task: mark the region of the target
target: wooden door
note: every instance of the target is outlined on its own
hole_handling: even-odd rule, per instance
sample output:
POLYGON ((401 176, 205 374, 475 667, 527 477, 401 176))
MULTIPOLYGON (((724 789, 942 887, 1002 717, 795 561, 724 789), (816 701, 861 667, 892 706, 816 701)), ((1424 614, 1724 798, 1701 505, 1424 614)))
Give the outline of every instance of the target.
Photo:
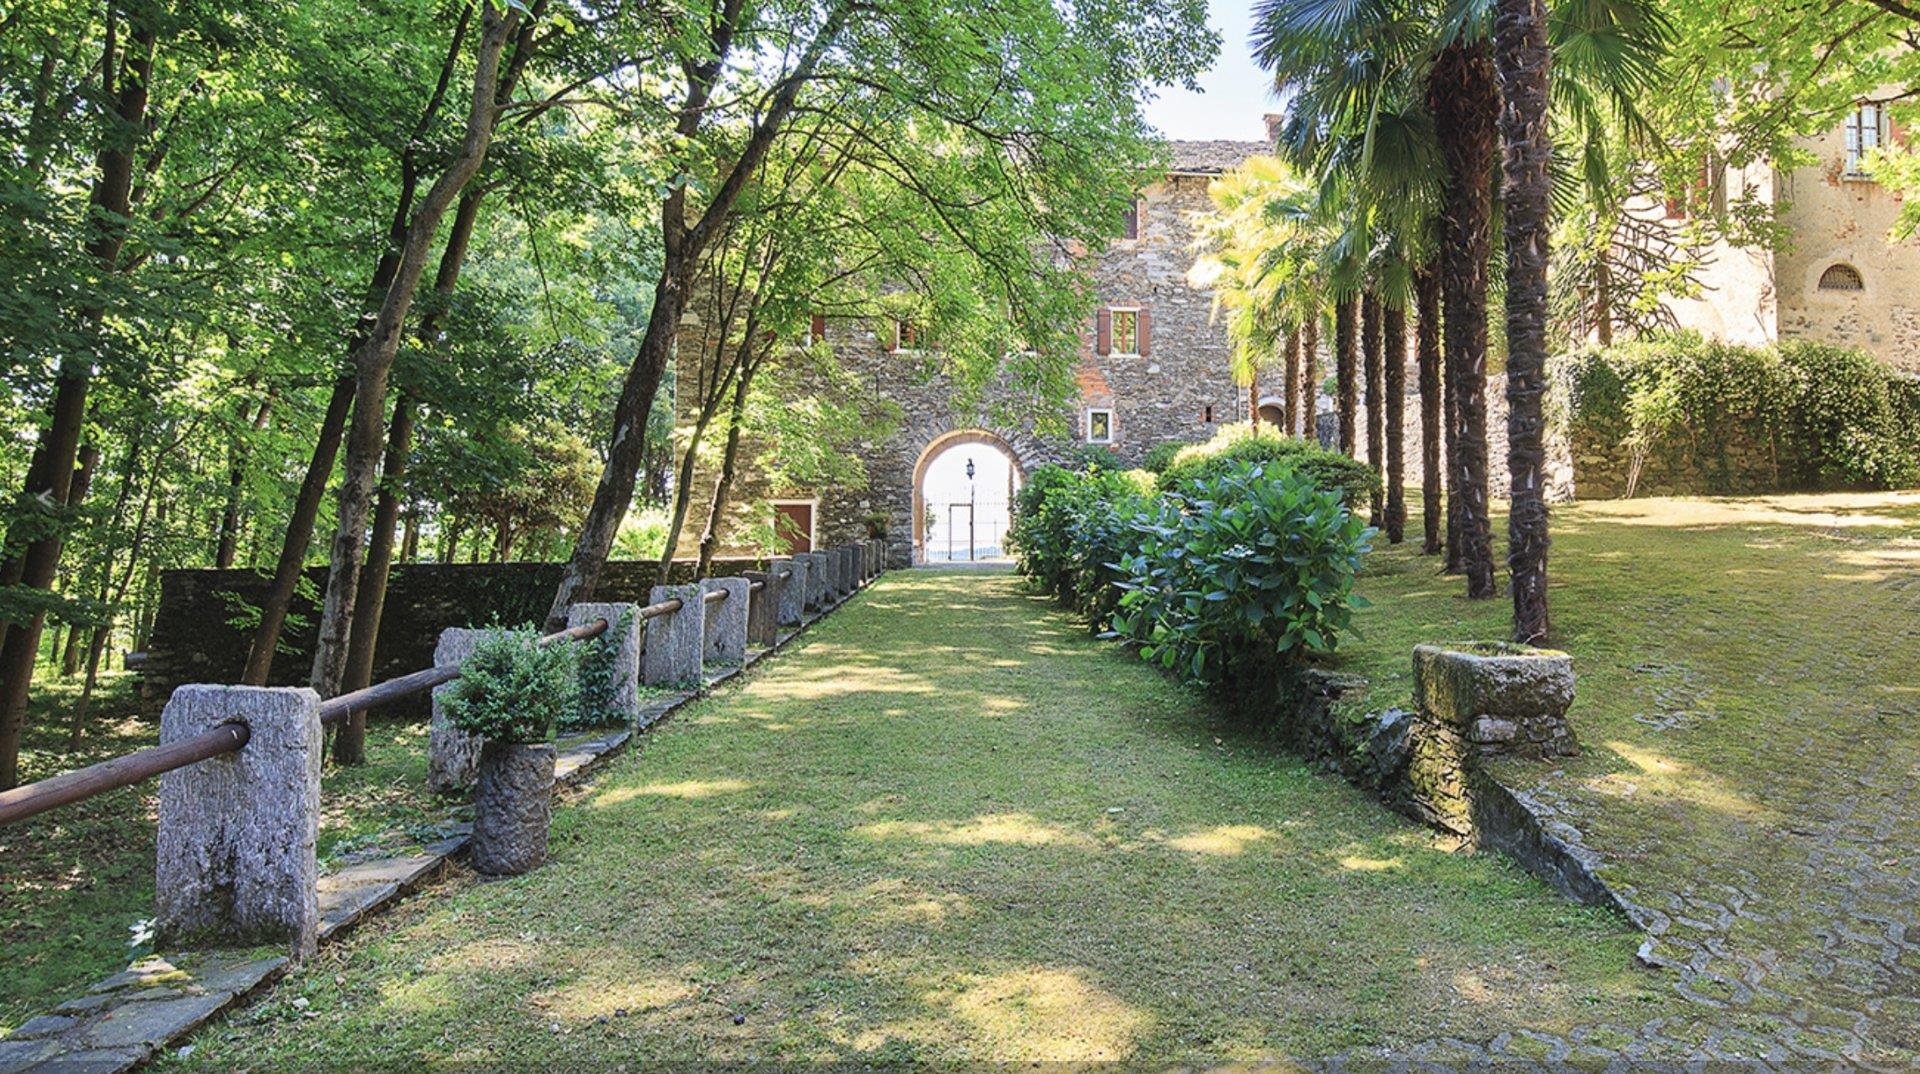
POLYGON ((774 505, 776 534, 784 544, 783 554, 792 554, 812 551, 813 519, 814 506, 809 503, 778 503, 774 505))

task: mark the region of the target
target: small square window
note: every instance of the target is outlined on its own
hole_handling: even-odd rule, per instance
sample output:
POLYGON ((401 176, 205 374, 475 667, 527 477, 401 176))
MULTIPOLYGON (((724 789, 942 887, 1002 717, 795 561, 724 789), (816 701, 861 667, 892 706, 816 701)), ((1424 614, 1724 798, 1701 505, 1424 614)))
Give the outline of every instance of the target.
POLYGON ((1213 405, 1209 404, 1203 407, 1202 422, 1209 424, 1214 423, 1214 409, 1213 405))
POLYGON ((1088 409, 1087 414, 1086 440, 1090 443, 1113 443, 1114 415, 1112 409, 1088 409))
POLYGON ((898 324, 898 349, 905 351, 916 351, 922 349, 922 333, 915 323, 901 320, 898 324))
POLYGON ((1111 316, 1111 349, 1114 354, 1137 355, 1139 351, 1139 311, 1134 309, 1114 309, 1111 316))

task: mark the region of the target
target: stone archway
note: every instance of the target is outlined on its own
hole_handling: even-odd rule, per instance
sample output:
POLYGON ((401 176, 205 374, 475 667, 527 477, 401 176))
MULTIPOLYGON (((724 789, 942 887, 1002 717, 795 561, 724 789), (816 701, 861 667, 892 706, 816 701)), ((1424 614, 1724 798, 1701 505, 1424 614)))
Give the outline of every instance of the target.
POLYGON ((911 502, 912 562, 916 565, 928 562, 928 515, 927 480, 934 463, 955 449, 973 445, 981 445, 1004 457, 1009 467, 1008 480, 1009 486, 1005 491, 1005 509, 1010 513, 1013 493, 1025 482, 1027 465, 1021 454, 1008 439, 996 433, 981 428, 967 428, 946 432, 930 440, 916 459, 912 475, 911 502))

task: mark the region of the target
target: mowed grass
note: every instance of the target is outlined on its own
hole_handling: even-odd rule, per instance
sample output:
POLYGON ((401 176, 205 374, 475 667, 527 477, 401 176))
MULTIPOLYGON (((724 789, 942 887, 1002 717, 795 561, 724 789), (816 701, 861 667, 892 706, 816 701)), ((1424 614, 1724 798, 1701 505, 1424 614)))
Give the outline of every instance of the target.
MULTIPOLYGON (((0 832, 0 1034, 80 993, 92 982, 125 968, 130 959, 153 952, 150 923, 154 904, 154 836, 158 780, 63 807, 0 832)), ((418 838, 433 838, 456 810, 452 803, 438 802, 425 790, 426 723, 375 719, 369 729, 367 766, 324 769, 319 853, 324 868, 330 858, 418 838)), ((131 674, 115 673, 102 677, 79 749, 68 751, 70 716, 78 700, 79 684, 41 668, 21 759, 26 780, 38 780, 156 743, 157 721, 139 718, 131 674)))
POLYGON ((553 861, 526 877, 490 882, 456 879, 325 949, 266 999, 200 1034, 187 1064, 211 1068, 460 1062, 578 1067, 650 1060, 998 1060, 1250 1057, 1317 1054, 1443 1035, 1484 1038, 1520 1023, 1554 1029, 1604 1018, 1634 1022, 1671 1006, 1656 978, 1630 964, 1636 937, 1616 916, 1569 905, 1497 857, 1446 853, 1421 829, 1213 716, 1211 707, 1030 594, 1006 572, 894 572, 746 681, 683 711, 556 816, 553 861))
MULTIPOLYGON (((1505 778, 1562 800, 1606 862, 1603 875, 1666 912, 1669 892, 1747 908, 1760 916, 1723 925, 1729 949, 1771 966, 1766 983, 1788 997, 1858 1011, 1865 996, 1907 991, 1903 1006, 1888 1005, 1871 1023, 1883 1047, 1920 1049, 1912 987, 1852 968, 1833 974, 1829 955, 1877 956, 1840 939, 1849 930, 1876 932, 1914 915, 1900 880, 1920 858, 1920 813, 1911 808, 1920 771, 1920 492, 1598 502, 1555 508, 1551 563, 1552 645, 1572 653, 1579 684, 1571 717, 1584 754, 1562 765, 1509 765, 1505 778)), ((1467 602, 1461 579, 1438 577, 1435 562, 1411 545, 1377 552, 1358 590, 1375 603, 1358 617, 1366 638, 1345 651, 1341 663, 1373 680, 1372 706, 1407 704, 1411 689, 1410 650, 1416 642, 1501 637, 1511 620, 1508 599, 1467 602)), ((1716 960, 1711 969, 1739 978, 1739 965, 1716 960)), ((1686 916, 1712 923, 1714 915, 1696 906, 1686 916)), ((1495 519, 1496 548, 1504 545, 1504 519, 1495 519)))

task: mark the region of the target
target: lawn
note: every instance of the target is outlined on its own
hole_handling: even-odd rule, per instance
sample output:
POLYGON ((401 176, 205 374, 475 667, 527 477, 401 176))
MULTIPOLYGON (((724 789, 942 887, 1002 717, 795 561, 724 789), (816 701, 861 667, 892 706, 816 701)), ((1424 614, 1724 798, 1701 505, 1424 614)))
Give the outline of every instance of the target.
POLYGON ((554 861, 528 877, 485 883, 460 878, 327 948, 264 1001, 197 1036, 191 1066, 470 1062, 583 1066, 652 1060, 990 1060, 1322 1054, 1443 1034, 1483 1039, 1519 1023, 1555 1030, 1601 1018, 1638 1021, 1676 1006, 1659 979, 1632 964, 1637 935, 1614 915, 1569 905, 1498 858, 1445 853, 1426 832, 1214 717, 1211 707, 1028 593, 1010 573, 896 571, 745 681, 685 710, 556 817, 554 861))
MULTIPOLYGON (((17 826, 0 827, 0 948, 6 952, 6 973, 0 973, 0 1034, 78 992, 94 981, 124 968, 129 959, 152 952, 149 924, 153 913, 154 835, 157 780, 51 811, 17 826)), ((341 855, 419 838, 432 838, 456 811, 425 792, 426 730, 425 722, 374 720, 368 733, 369 765, 352 769, 328 768, 323 775, 322 820, 318 851, 323 865, 341 855)), ((66 718, 78 696, 78 683, 61 681, 43 669, 30 718, 22 759, 25 778, 33 781, 155 743, 157 723, 137 718, 132 676, 120 672, 105 677, 79 750, 68 752, 66 718)))
MULTIPOLYGON (((1579 692, 1571 716, 1583 756, 1555 767, 1512 764, 1504 776, 1556 806, 1607 859, 1602 875, 1674 922, 1655 953, 1688 966, 1671 983, 1697 1010, 1765 1037, 1852 1034, 1861 1058, 1911 1059, 1920 1046, 1920 923, 1920 612, 1920 493, 1887 493, 1723 499, 1652 499, 1581 504, 1555 511, 1551 593, 1554 646, 1573 653, 1579 692)), ((1437 577, 1434 560, 1408 546, 1376 553, 1359 590, 1375 604, 1358 618, 1365 637, 1340 662, 1373 680, 1372 705, 1407 704, 1411 687, 1410 651, 1415 642, 1498 637, 1510 619, 1507 600, 1467 602, 1459 579, 1437 577)))

